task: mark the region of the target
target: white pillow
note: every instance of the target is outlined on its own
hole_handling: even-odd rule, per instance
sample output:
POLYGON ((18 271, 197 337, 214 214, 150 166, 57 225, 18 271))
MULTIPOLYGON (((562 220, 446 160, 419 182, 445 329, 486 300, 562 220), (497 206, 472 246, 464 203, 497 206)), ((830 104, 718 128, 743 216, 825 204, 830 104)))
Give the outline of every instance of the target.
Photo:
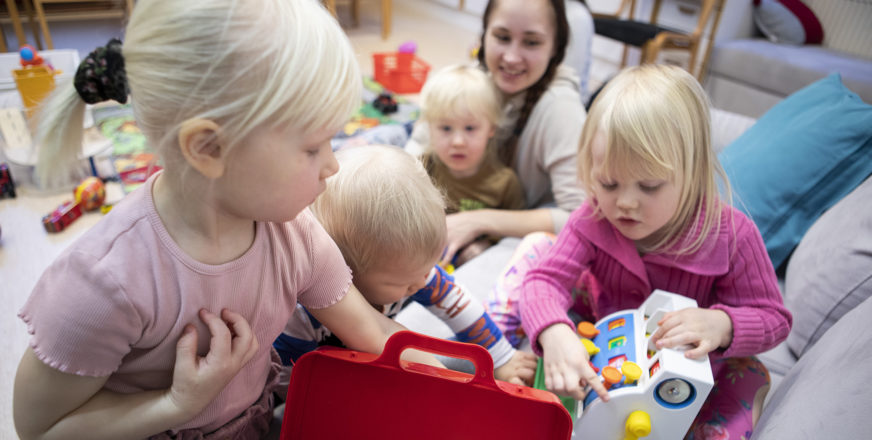
POLYGON ((755 7, 753 15, 755 23, 762 33, 772 42, 797 45, 810 44, 820 44, 823 39, 823 31, 819 21, 810 9, 798 0, 754 0, 755 7))

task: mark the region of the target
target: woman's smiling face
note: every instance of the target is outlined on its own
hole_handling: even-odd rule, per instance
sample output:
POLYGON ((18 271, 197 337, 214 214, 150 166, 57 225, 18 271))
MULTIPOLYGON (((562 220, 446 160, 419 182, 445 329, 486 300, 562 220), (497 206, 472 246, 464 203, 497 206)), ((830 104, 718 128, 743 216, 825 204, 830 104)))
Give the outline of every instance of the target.
POLYGON ((488 26, 485 30, 485 63, 499 89, 506 95, 513 95, 525 90, 534 84, 544 75, 554 51, 555 27, 554 12, 547 0, 499 0, 490 16, 488 26))

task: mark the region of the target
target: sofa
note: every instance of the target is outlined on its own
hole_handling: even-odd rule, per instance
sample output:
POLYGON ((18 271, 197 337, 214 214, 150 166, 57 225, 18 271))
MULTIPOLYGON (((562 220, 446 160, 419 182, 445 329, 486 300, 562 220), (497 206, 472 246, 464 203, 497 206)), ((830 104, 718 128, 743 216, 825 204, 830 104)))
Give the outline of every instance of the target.
MULTIPOLYGON (((861 0, 803 0, 798 6, 806 5, 823 30, 823 38, 820 44, 804 44, 791 39, 782 28, 793 19, 784 7, 755 8, 750 0, 732 0, 725 3, 724 17, 728 19, 729 26, 722 26, 711 52, 708 72, 704 83, 715 107, 757 118, 782 99, 805 86, 834 72, 840 73, 845 84, 867 102, 872 102, 872 33, 869 28, 872 21, 872 2, 861 0), (780 11, 789 17, 775 16, 780 11), (775 12, 764 14, 764 10, 775 12)), ((795 5, 799 0, 779 2, 795 5)), ((764 0, 763 3, 780 3, 774 0, 764 0)))
MULTIPOLYGON (((786 305, 793 315, 793 326, 787 340, 759 357, 769 370, 772 384, 752 439, 818 438, 867 439, 872 431, 872 394, 864 391, 872 379, 872 325, 868 324, 872 307, 872 195, 872 108, 844 85, 838 75, 831 75, 789 96, 759 119, 716 109, 712 111, 712 130, 714 145, 734 187, 734 201, 758 224, 776 268, 786 305)), ((456 280, 480 300, 485 300, 499 275, 505 268, 520 239, 508 237, 456 270, 456 280)), ((413 330, 439 337, 451 337, 450 329, 423 309, 413 305, 397 316, 399 321, 413 330)), ((463 365, 448 365, 463 370, 463 365)))

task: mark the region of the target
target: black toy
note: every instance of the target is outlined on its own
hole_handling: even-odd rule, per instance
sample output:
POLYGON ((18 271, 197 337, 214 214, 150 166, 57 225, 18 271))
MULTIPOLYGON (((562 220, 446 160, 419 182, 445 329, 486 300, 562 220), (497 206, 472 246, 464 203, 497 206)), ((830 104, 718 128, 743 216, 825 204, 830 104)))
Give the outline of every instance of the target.
POLYGON ((386 93, 381 93, 373 102, 372 104, 375 109, 386 115, 392 113, 396 112, 398 108, 397 103, 390 94, 386 93))
POLYGON ((15 186, 8 165, 5 163, 0 163, 0 198, 6 197, 7 195, 11 198, 16 198, 15 186))

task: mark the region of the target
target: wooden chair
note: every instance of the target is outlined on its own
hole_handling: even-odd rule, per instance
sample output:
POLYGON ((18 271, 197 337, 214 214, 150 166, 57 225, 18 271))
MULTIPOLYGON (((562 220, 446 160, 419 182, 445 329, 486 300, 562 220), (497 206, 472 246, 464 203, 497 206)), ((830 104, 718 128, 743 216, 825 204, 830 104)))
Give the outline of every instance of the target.
MULTIPOLYGON (((47 17, 43 4, 70 3, 107 3, 105 2, 93 2, 82 0, 33 0, 33 3, 41 29, 44 40, 45 40, 47 49, 54 49, 53 44, 47 22, 47 17)), ((66 18, 71 19, 87 19, 116 17, 119 15, 117 9, 107 9, 83 9, 80 11, 66 14, 66 18)), ((134 0, 114 0, 113 3, 123 3, 126 15, 129 16, 133 9, 134 5, 134 0)), ((181 3, 179 7, 185 7, 181 3)))
POLYGON ((628 44, 642 49, 641 63, 653 63, 661 51, 665 49, 688 51, 689 55, 688 71, 701 80, 707 67, 710 50, 714 40, 725 0, 701 0, 695 29, 687 32, 658 25, 658 19, 663 0, 654 0, 651 17, 648 22, 635 20, 636 0, 622 0, 618 10, 611 14, 592 12, 596 34, 625 43, 621 64, 621 69, 626 65, 628 44), (699 69, 695 73, 697 60, 700 55, 700 46, 709 21, 713 21, 712 27, 699 69), (629 12, 626 18, 622 15, 628 7, 629 12))
MULTIPOLYGON (((18 47, 27 43, 27 39, 23 29, 21 19, 19 14, 17 2, 14 0, 5 0, 6 12, 8 15, 17 39, 18 47)), ((43 49, 34 17, 32 7, 29 0, 20 1, 24 8, 32 30, 37 49, 43 49)), ((7 47, 5 36, 0 29, 0 52, 7 52, 10 48, 7 47)))
MULTIPOLYGON (((382 37, 383 39, 387 39, 390 33, 391 28, 392 8, 392 0, 381 0, 382 37)), ((354 26, 359 25, 359 0, 350 0, 352 16, 354 26)), ((337 16, 335 0, 323 0, 323 2, 334 17, 337 16)))

